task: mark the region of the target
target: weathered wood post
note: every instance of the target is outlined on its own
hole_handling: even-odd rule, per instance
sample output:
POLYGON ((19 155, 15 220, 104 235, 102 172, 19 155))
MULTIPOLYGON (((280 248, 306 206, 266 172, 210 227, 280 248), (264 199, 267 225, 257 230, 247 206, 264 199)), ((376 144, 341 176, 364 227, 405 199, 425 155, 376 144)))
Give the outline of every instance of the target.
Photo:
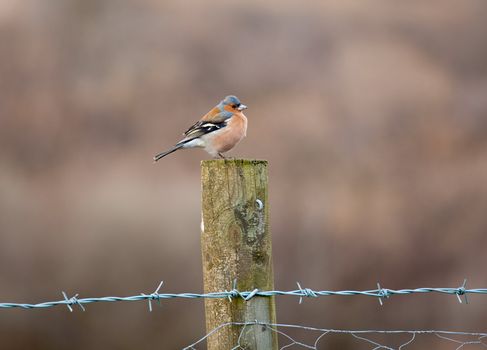
MULTIPOLYGON (((268 220, 268 187, 267 160, 210 160, 202 162, 202 248, 204 287, 205 293, 231 290, 235 280, 238 291, 273 290, 273 276, 271 242, 268 220)), ((222 324, 230 322, 247 322, 256 320, 271 323, 276 323, 274 297, 254 297, 247 301, 239 297, 231 299, 205 299, 206 325, 208 332, 222 324)), ((244 349, 277 350, 277 334, 264 326, 253 325, 244 327, 240 326, 228 326, 208 337, 208 350, 230 350, 238 344, 244 349)))

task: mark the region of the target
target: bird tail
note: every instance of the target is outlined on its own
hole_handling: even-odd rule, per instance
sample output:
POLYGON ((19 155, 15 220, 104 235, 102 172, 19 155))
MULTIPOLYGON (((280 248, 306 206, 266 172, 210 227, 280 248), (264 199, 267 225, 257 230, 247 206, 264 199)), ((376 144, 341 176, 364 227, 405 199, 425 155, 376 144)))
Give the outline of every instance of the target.
POLYGON ((162 158, 174 152, 182 147, 183 147, 184 144, 177 144, 172 148, 164 152, 162 152, 158 154, 153 157, 154 162, 156 162, 162 158))

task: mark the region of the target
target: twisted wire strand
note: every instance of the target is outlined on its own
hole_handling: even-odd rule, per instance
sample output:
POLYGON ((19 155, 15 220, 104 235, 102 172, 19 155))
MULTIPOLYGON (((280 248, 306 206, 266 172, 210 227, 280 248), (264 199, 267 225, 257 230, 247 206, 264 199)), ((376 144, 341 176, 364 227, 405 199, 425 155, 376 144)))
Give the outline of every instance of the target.
POLYGON ((235 298, 242 298, 247 301, 254 297, 291 296, 298 297, 300 304, 305 297, 315 298, 329 296, 365 296, 377 298, 382 305, 384 298, 388 298, 395 295, 403 295, 432 293, 454 295, 458 298, 459 302, 462 303, 462 297, 466 303, 468 302, 467 295, 472 294, 487 294, 487 288, 467 289, 465 286, 466 280, 461 287, 453 288, 429 288, 401 289, 397 290, 385 288, 381 288, 379 284, 377 289, 365 290, 342 290, 338 291, 324 290, 318 291, 307 288, 303 288, 297 283, 299 289, 286 291, 275 290, 267 291, 263 291, 256 289, 249 291, 238 291, 234 282, 233 289, 219 292, 203 293, 160 293, 159 291, 163 284, 162 281, 153 293, 147 294, 142 293, 138 295, 130 296, 107 296, 101 297, 79 298, 77 294, 70 298, 62 291, 64 299, 55 301, 50 301, 38 303, 22 303, 4 302, 0 303, 0 308, 20 308, 25 309, 48 308, 60 305, 67 306, 70 311, 73 311, 72 306, 79 306, 84 312, 84 305, 99 302, 122 302, 147 301, 149 306, 149 310, 152 311, 152 301, 160 301, 163 299, 171 299, 175 298, 188 299, 206 298, 211 299, 227 298, 231 300, 235 298))

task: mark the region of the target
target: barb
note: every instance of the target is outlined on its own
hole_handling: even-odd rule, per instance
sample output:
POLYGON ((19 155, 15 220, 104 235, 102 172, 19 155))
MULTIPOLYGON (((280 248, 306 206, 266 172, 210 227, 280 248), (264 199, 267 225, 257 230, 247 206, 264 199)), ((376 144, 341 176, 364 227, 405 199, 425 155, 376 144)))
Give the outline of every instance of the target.
POLYGON ((377 282, 378 292, 378 299, 381 306, 383 306, 383 298, 389 298, 389 291, 390 290, 381 288, 380 284, 378 283, 377 282))
POLYGON ((300 297, 299 298, 299 304, 301 304, 303 299, 303 296, 308 297, 318 297, 314 291, 308 288, 303 289, 300 284, 299 282, 296 282, 297 285, 301 293, 302 293, 300 297))
POLYGON ((457 289, 456 293, 459 303, 463 303, 462 302, 461 296, 464 296, 465 304, 468 304, 468 301, 467 296, 465 292, 466 291, 466 287, 467 279, 464 279, 463 285, 458 288, 457 289))
POLYGON ((62 295, 63 295, 67 306, 70 312, 74 312, 73 311, 72 305, 76 305, 75 304, 79 305, 83 312, 85 309, 83 305, 81 304, 77 298, 79 294, 77 294, 70 298, 68 298, 67 294, 63 291, 62 290, 62 295))
POLYGON ((298 297, 300 304, 305 296, 313 298, 331 296, 365 296, 377 298, 382 306, 382 300, 397 295, 426 294, 441 294, 454 295, 462 302, 461 296, 468 303, 467 294, 487 295, 487 288, 473 289, 466 289, 466 279, 462 286, 457 288, 426 288, 406 289, 392 290, 394 289, 382 288, 379 283, 377 289, 360 291, 356 290, 346 290, 336 291, 324 290, 318 291, 303 287, 297 282, 298 289, 286 291, 273 290, 269 291, 263 291, 256 289, 249 291, 239 291, 234 280, 233 289, 220 292, 202 293, 160 293, 159 291, 163 284, 162 281, 155 291, 149 294, 142 293, 138 295, 122 297, 114 296, 83 298, 78 298, 78 294, 70 298, 63 292, 64 300, 51 301, 33 304, 27 303, 9 303, 11 302, 0 303, 0 308, 21 308, 25 309, 44 308, 48 308, 60 305, 67 306, 70 311, 73 311, 72 305, 77 305, 84 311, 84 305, 97 302, 122 302, 145 301, 149 302, 149 310, 152 311, 152 301, 156 301, 160 302, 163 299, 172 299, 176 298, 185 299, 207 298, 211 299, 228 298, 230 302, 235 298, 241 298, 247 301, 255 297, 285 296, 291 296, 298 297))
POLYGON ((141 293, 141 296, 147 298, 148 302, 149 311, 152 312, 152 300, 157 300, 160 306, 160 298, 159 291, 163 284, 163 282, 162 280, 156 289, 152 294, 148 295, 141 293))
POLYGON ((317 350, 319 344, 324 342, 328 334, 339 334, 351 336, 358 340, 373 346, 373 349, 402 350, 407 346, 411 344, 420 336, 433 335, 441 339, 457 344, 457 350, 462 348, 467 345, 478 345, 478 348, 487 348, 485 341, 487 338, 487 333, 465 332, 434 330, 359 330, 329 329, 319 328, 288 324, 278 324, 262 322, 256 320, 251 322, 231 322, 222 324, 211 331, 203 337, 182 350, 197 350, 196 346, 201 345, 211 336, 217 333, 227 327, 234 326, 238 326, 242 327, 236 344, 232 349, 239 349, 243 348, 240 342, 243 333, 248 327, 255 326, 264 326, 277 334, 279 338, 279 344, 285 344, 280 347, 281 350, 289 348, 301 348, 317 350), (401 345, 395 347, 379 343, 377 340, 370 338, 375 335, 401 336, 406 338, 401 345), (310 343, 299 341, 288 335, 285 331, 290 329, 306 331, 312 333, 310 343), (462 336, 463 340, 454 338, 462 336))

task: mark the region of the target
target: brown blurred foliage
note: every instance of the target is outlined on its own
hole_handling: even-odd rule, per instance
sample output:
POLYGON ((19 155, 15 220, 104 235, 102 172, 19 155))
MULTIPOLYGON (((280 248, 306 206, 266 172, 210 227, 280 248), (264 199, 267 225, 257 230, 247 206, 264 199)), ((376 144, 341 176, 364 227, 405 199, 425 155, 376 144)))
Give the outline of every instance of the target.
MULTIPOLYGON (((487 4, 484 0, 446 1, 337 0, 329 1, 215 1, 207 2, 140 0, 0 0, 0 302, 37 302, 62 298, 61 290, 84 297, 149 293, 164 279, 164 292, 202 291, 199 239, 200 201, 199 160, 209 157, 201 150, 179 152, 154 165, 150 157, 178 140, 180 133, 227 94, 236 94, 248 106, 249 133, 231 156, 269 159, 271 208, 276 288, 295 289, 295 281, 313 289, 373 289, 378 281, 387 288, 457 286, 467 277, 470 287, 486 287, 487 202, 487 4)), ((202 301, 166 301, 151 314, 143 303, 89 305, 86 312, 70 313, 63 307, 46 310, 1 310, 0 315, 2 349, 92 349, 177 348, 187 345, 205 333, 202 301)), ((336 328, 428 329, 437 328, 486 331, 486 297, 472 297, 468 306, 459 304, 454 296, 393 297, 381 308, 376 300, 364 298, 307 299, 300 306, 294 298, 278 298, 277 313, 281 322, 336 328)), ((327 343, 330 348, 357 349, 357 343, 343 336, 327 343)), ((441 348, 442 342, 433 338, 427 348, 441 348)))

